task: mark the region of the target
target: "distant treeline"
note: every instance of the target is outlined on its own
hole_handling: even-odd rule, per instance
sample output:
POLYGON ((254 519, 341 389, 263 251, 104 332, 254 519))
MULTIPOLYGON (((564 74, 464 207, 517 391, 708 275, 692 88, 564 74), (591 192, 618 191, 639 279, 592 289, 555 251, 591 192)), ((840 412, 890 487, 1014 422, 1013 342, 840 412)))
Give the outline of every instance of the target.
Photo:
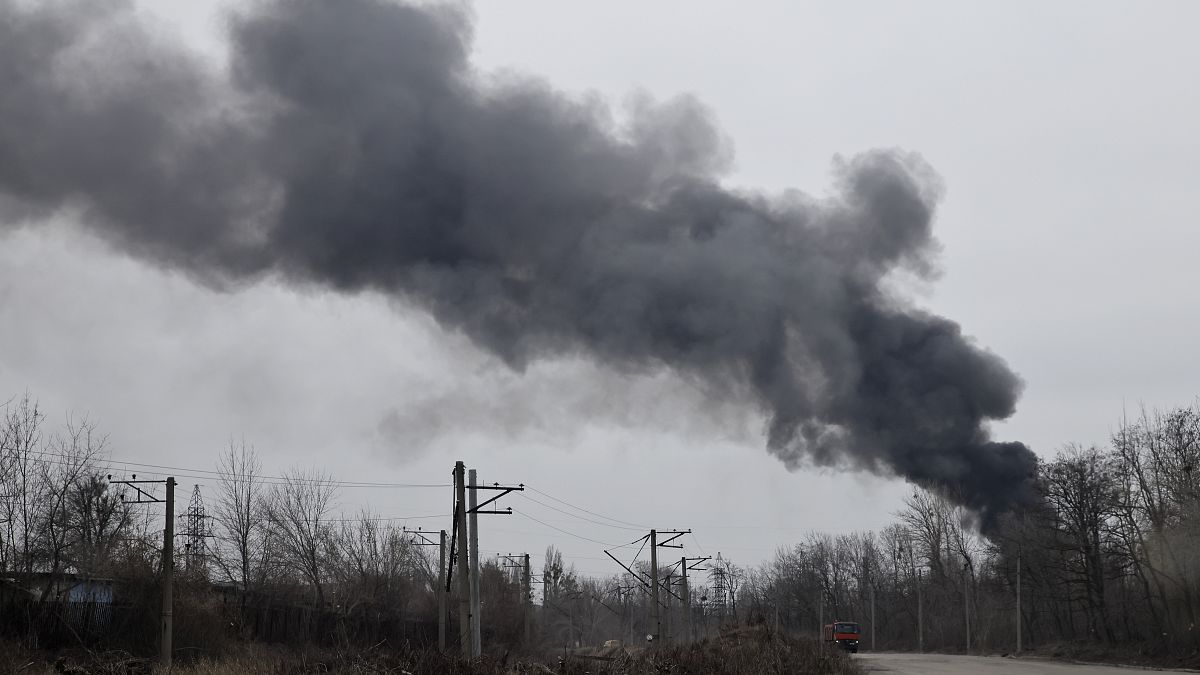
MULTIPOLYGON (((786 631, 816 636, 821 621, 860 621, 865 649, 875 640, 880 649, 967 649, 992 652, 1014 649, 1019 622, 1025 648, 1070 640, 1139 647, 1159 654, 1195 652, 1200 646, 1195 624, 1200 580, 1200 408, 1185 407, 1122 422, 1106 447, 1067 446, 1037 469, 1038 498, 980 535, 972 515, 945 497, 916 488, 892 524, 879 533, 813 534, 753 569, 723 558, 708 561, 684 580, 677 560, 661 560, 663 639, 682 641, 715 634, 721 625, 744 619, 775 624, 786 631), (1017 614, 1018 560, 1020 565, 1021 613, 1017 614)), ((189 493, 176 492, 176 647, 204 654, 231 639, 336 644, 435 643, 437 634, 438 548, 420 545, 397 524, 367 511, 349 515, 336 512, 339 482, 317 471, 266 475, 252 447, 233 443, 220 455, 203 519, 186 519, 189 493)), ((0 631, 28 641, 73 639, 152 653, 161 569, 162 514, 122 500, 129 488, 108 480, 107 439, 89 419, 70 419, 53 429, 35 399, 28 395, 12 399, 0 412, 0 597, 7 607, 0 631), (77 585, 94 579, 112 594, 85 598, 108 609, 80 609, 77 585)), ((527 606, 520 570, 488 559, 480 572, 485 650, 599 644, 609 640, 641 642, 654 629, 644 559, 629 572, 601 579, 580 574, 551 546, 535 579, 537 602, 527 606)), ((457 640, 456 596, 449 597, 448 640, 457 640)))
POLYGON ((1007 516, 983 537, 974 528, 972 515, 937 496, 917 489, 897 515, 897 522, 880 532, 833 536, 814 533, 801 543, 780 549, 772 561, 747 573, 742 589, 742 607, 797 630, 814 631, 819 615, 861 621, 868 642, 873 595, 876 638, 881 649, 917 649, 919 625, 923 625, 925 649, 966 650, 969 627, 972 650, 1011 652, 1016 646, 1018 566, 1020 570, 1020 627, 1024 647, 1060 642, 1085 641, 1111 645, 1136 643, 1140 650, 1161 654, 1192 654, 1200 647, 1200 627, 1196 627, 1200 560, 1200 408, 1184 407, 1164 412, 1143 412, 1136 420, 1122 422, 1106 447, 1068 445, 1038 468, 1036 502, 1007 516))

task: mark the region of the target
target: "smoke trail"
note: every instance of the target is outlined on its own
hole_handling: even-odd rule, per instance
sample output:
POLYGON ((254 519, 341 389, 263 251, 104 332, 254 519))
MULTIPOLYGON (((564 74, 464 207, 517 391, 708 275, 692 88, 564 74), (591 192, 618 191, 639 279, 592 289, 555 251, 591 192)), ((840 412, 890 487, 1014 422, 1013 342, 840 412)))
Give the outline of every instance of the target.
POLYGON ((267 2, 231 21, 232 73, 209 73, 202 63, 140 30, 123 2, 31 9, 0 0, 0 215, 10 224, 67 208, 116 246, 146 260, 189 272, 209 284, 234 285, 269 275, 346 291, 375 290, 417 303, 517 369, 534 359, 579 352, 615 368, 667 367, 728 397, 761 405, 768 417, 767 447, 790 467, 813 463, 897 474, 979 511, 985 524, 1026 495, 1037 458, 1023 445, 990 441, 985 424, 1012 415, 1021 384, 1000 358, 974 345, 954 322, 913 309, 883 292, 883 279, 897 269, 928 276, 937 250, 930 226, 940 188, 934 173, 914 154, 878 150, 838 163, 835 195, 826 199, 735 192, 719 184, 731 153, 705 108, 693 99, 644 100, 620 123, 602 101, 564 95, 538 79, 481 74, 469 62, 471 22, 460 10, 368 0, 267 2))

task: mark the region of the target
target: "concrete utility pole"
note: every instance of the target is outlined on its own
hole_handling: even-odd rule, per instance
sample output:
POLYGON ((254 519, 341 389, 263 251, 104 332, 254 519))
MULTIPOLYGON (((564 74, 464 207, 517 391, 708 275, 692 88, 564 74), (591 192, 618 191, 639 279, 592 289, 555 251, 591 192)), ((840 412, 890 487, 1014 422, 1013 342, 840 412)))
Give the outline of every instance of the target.
POLYGON ((921 586, 922 577, 918 569, 916 577, 917 583, 918 618, 918 649, 919 653, 923 653, 923 608, 921 586))
POLYGON ((173 477, 167 477, 165 481, 157 480, 136 480, 136 474, 132 474, 132 480, 121 480, 113 481, 110 473, 107 477, 110 483, 125 485, 132 488, 137 494, 137 499, 129 500, 121 493, 121 503, 165 503, 165 519, 162 567, 163 580, 162 585, 162 602, 160 618, 160 664, 164 670, 169 671, 172 666, 173 649, 172 645, 173 633, 172 617, 173 611, 173 584, 174 564, 173 551, 174 529, 174 489, 177 483, 173 477), (165 499, 160 499, 138 486, 150 483, 165 483, 166 487, 165 499))
POLYGON ((684 614, 684 620, 682 628, 683 641, 689 643, 695 639, 693 634, 689 584, 687 575, 688 567, 687 557, 681 559, 682 602, 684 614))
POLYGON ((173 645, 173 579, 174 569, 173 550, 174 528, 174 488, 176 484, 174 477, 167 477, 166 482, 164 545, 163 554, 163 583, 161 616, 162 622, 161 631, 160 658, 164 668, 168 671, 172 668, 173 645))
POLYGON ((460 630, 460 645, 464 657, 475 658, 481 656, 479 585, 478 514, 512 514, 511 506, 505 510, 482 510, 487 506, 513 491, 524 491, 523 483, 516 487, 502 486, 495 484, 490 486, 478 485, 475 470, 470 471, 470 502, 468 507, 466 494, 465 465, 461 461, 456 463, 455 472, 456 498, 456 517, 462 514, 458 540, 460 573, 460 611, 462 623, 460 630), (499 493, 480 504, 477 498, 477 490, 493 490, 499 493))
MULTIPOLYGON (((648 537, 651 550, 651 571, 649 584, 642 576, 612 554, 610 550, 604 550, 605 554, 624 569, 645 588, 646 586, 652 597, 652 632, 650 638, 652 642, 657 642, 666 637, 662 625, 663 621, 661 609, 659 572, 657 551, 659 547, 683 549, 683 544, 671 544, 671 542, 686 534, 690 534, 691 530, 676 530, 660 531, 653 529, 644 537, 637 541, 645 541, 648 537), (660 542, 657 536, 661 534, 672 535, 660 542)), ((674 593, 668 588, 668 593, 674 593)))
POLYGON ((819 641, 824 639, 824 633, 823 629, 824 625, 823 604, 823 589, 818 589, 818 595, 817 602, 819 610, 818 633, 819 633, 818 637, 819 641))
POLYGON ((526 553, 524 556, 524 575, 523 580, 524 584, 523 615, 523 621, 525 644, 527 645, 531 644, 532 598, 531 579, 530 556, 526 553))
POLYGON ((415 530, 408 530, 405 526, 401 531, 411 537, 406 541, 412 546, 435 546, 439 548, 439 571, 436 591, 438 612, 438 649, 444 652, 446 645, 447 599, 449 590, 446 579, 446 531, 441 529, 439 541, 432 541, 426 533, 419 528, 415 530))
POLYGON ((875 641, 876 631, 875 629, 876 625, 875 600, 875 588, 873 583, 870 590, 871 616, 871 650, 872 652, 876 651, 876 639, 875 641))
POLYGON ((964 601, 965 621, 966 643, 966 653, 970 655, 971 649, 971 632, 970 593, 971 576, 969 572, 969 562, 964 565, 964 570, 968 570, 968 572, 964 580, 964 601))
POLYGON ((458 506, 456 510, 458 517, 455 524, 457 541, 457 557, 459 568, 459 632, 460 650, 463 657, 468 658, 472 657, 472 643, 470 589, 470 576, 467 570, 469 557, 468 552, 467 527, 466 488, 465 464, 459 460, 455 465, 454 480, 458 506))
POLYGON ((687 573, 689 571, 698 570, 700 564, 711 559, 710 555, 698 558, 692 558, 682 557, 681 564, 683 583, 683 595, 682 599, 686 614, 685 618, 686 622, 684 628, 686 632, 686 640, 690 642, 696 640, 695 624, 691 606, 690 590, 687 573))
POLYGON ((659 571, 657 559, 657 531, 653 529, 650 531, 651 565, 652 605, 653 615, 653 641, 659 641, 661 633, 661 617, 659 591, 659 571))
POLYGON ((672 592, 671 590, 673 574, 668 573, 665 578, 665 586, 667 593, 664 599, 665 603, 665 613, 664 644, 670 644, 672 640, 672 602, 671 604, 672 592))
POLYGON ((477 500, 477 474, 475 469, 469 469, 469 493, 470 569, 472 657, 477 658, 481 656, 480 604, 480 575, 477 500))
POLYGON ((447 555, 446 542, 446 530, 440 530, 439 553, 440 561, 439 565, 438 598, 438 637, 439 651, 444 652, 446 648, 447 598, 448 594, 446 586, 446 559, 447 555))
POLYGON ((531 582, 530 576, 529 557, 527 553, 520 556, 505 555, 500 557, 505 561, 501 568, 517 570, 516 574, 521 577, 520 584, 520 601, 522 616, 524 642, 527 646, 531 640, 530 621, 530 606, 532 595, 530 586, 531 582))
POLYGON ((1022 632, 1021 593, 1021 551, 1018 546, 1016 570, 1016 652, 1019 656, 1022 650, 1022 632))

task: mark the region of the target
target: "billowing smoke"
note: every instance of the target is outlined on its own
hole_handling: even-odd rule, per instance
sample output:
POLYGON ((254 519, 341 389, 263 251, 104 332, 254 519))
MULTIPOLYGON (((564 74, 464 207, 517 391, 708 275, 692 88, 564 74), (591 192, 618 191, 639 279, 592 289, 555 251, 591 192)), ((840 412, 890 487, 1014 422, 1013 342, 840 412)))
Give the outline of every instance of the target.
POLYGON ((420 306, 517 369, 537 358, 581 354, 617 370, 668 368, 725 398, 760 405, 768 420, 766 446, 791 468, 811 463, 896 474, 976 509, 986 523, 1026 495, 1036 458, 1023 444, 990 441, 986 423, 1011 416, 1022 384, 1001 359, 973 344, 954 322, 913 308, 887 291, 887 277, 897 270, 928 277, 937 247, 930 231, 939 180, 918 156, 880 150, 837 162, 834 194, 826 198, 737 192, 720 184, 731 153, 705 108, 693 99, 642 100, 620 117, 594 97, 569 96, 534 78, 481 73, 469 63, 471 20, 460 8, 398 5, 380 0, 289 0, 260 4, 230 20, 231 63, 228 75, 140 27, 130 6, 113 0, 47 4, 0 0, 0 218, 10 226, 66 212, 124 251, 223 288, 269 276, 346 291, 375 290, 420 306))

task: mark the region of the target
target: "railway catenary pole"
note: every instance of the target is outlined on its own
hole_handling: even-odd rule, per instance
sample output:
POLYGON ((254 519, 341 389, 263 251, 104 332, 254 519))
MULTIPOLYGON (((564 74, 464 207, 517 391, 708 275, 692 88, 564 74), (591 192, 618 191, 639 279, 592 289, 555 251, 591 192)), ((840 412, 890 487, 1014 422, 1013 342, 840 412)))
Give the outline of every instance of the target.
POLYGON ((477 473, 475 469, 469 469, 469 538, 470 558, 469 562, 471 618, 471 657, 476 658, 481 657, 481 623, 479 543, 478 524, 477 473))
POLYGON ((447 556, 446 537, 446 530, 442 529, 440 533, 439 555, 440 561, 439 565, 438 598, 438 637, 439 651, 444 652, 446 648, 447 626, 447 602, 448 590, 446 586, 446 560, 447 556))
POLYGON ((457 543, 457 557, 459 568, 459 638, 461 655, 465 658, 471 658, 472 646, 470 588, 470 580, 467 571, 469 557, 467 535, 466 481, 464 462, 458 461, 455 466, 454 475, 456 497, 459 507, 456 511, 460 515, 455 524, 457 543))
POLYGON ((657 557, 657 531, 651 528, 650 535, 651 559, 651 574, 653 622, 653 641, 659 641, 661 633, 661 616, 659 590, 659 573, 657 557))
POLYGON ((160 657, 164 669, 169 672, 172 668, 173 646, 173 587, 174 565, 173 550, 174 528, 174 489, 177 481, 172 477, 167 477, 166 482, 165 510, 166 514, 162 568, 163 578, 161 620, 160 657))

